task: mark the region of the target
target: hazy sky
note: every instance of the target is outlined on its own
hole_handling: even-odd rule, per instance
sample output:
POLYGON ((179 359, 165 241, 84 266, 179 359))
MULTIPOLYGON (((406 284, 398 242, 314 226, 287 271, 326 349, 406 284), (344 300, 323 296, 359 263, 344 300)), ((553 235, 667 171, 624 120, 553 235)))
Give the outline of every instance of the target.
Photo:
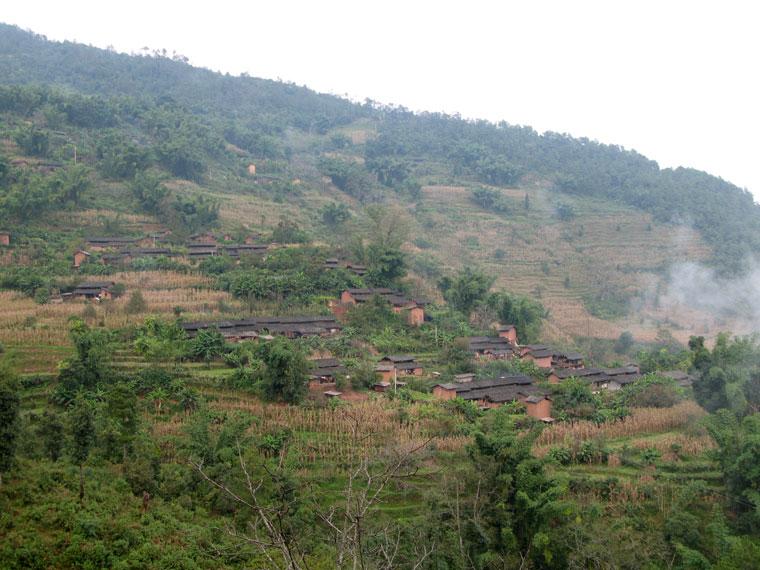
POLYGON ((666 166, 692 166, 720 176, 752 191, 760 202, 760 171, 757 167, 760 126, 760 35, 756 29, 760 7, 749 1, 502 1, 295 1, 291 0, 249 1, 69 1, 2 0, 0 19, 58 40, 67 39, 133 53, 145 46, 180 52, 194 64, 226 72, 292 81, 322 91, 402 105, 414 110, 442 111, 568 133, 635 149, 666 166))

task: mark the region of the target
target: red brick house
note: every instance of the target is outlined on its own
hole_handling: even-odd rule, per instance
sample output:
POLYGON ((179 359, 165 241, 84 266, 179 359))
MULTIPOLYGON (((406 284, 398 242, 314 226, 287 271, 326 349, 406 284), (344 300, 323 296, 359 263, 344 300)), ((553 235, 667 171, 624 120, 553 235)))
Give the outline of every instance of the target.
POLYGON ((379 361, 375 369, 383 382, 393 382, 397 377, 414 376, 419 376, 423 375, 423 368, 416 360, 413 356, 400 356, 394 355, 385 357, 379 361))
POLYGON ((80 249, 75 252, 73 258, 73 268, 79 268, 84 263, 85 263, 90 256, 89 252, 80 249))
POLYGON ((0 231, 0 246, 9 246, 10 244, 10 239, 11 235, 10 232, 6 231, 0 231))
POLYGON ((350 307, 367 302, 376 297, 390 303, 393 312, 397 314, 406 314, 407 323, 413 326, 419 326, 424 323, 424 301, 408 299, 399 292, 388 288, 366 288, 364 289, 348 289, 342 292, 339 302, 331 302, 330 307, 334 314, 342 317, 350 307))
POLYGON ((516 327, 513 325, 501 325, 497 327, 497 332, 499 337, 507 339, 511 344, 516 345, 518 344, 518 340, 516 327))
POLYGON ((112 289, 116 283, 112 281, 106 281, 102 282, 89 282, 81 283, 71 294, 72 298, 89 299, 98 301, 112 299, 113 295, 112 289))
POLYGON ((484 337, 480 336, 476 337, 467 337, 463 340, 466 344, 467 350, 475 355, 476 359, 483 360, 502 360, 511 359, 515 354, 517 347, 511 343, 508 339, 498 336, 497 337, 489 336, 484 337))
POLYGON ((549 348, 543 345, 527 345, 521 348, 521 359, 531 361, 535 363, 537 367, 547 369, 552 368, 552 363, 553 351, 549 348))
POLYGON ((433 393, 438 399, 450 400, 458 397, 470 401, 474 401, 480 408, 489 409, 513 402, 519 402, 525 405, 527 414, 531 416, 545 421, 551 419, 551 399, 539 388, 532 385, 532 379, 527 376, 518 374, 483 380, 475 380, 462 383, 437 384, 433 389, 433 393))

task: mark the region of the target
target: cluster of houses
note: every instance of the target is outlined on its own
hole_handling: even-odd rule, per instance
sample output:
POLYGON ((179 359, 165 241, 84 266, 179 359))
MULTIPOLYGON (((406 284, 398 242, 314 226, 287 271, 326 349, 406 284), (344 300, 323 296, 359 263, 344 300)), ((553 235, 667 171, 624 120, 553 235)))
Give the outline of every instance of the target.
POLYGON ((400 292, 387 288, 351 288, 342 292, 339 300, 331 300, 329 306, 334 315, 338 318, 344 317, 349 310, 357 305, 361 305, 377 298, 388 303, 391 307, 394 313, 405 315, 409 326, 420 326, 425 320, 424 308, 427 302, 417 299, 409 299, 400 292))
POLYGON ((138 258, 162 257, 174 257, 187 261, 222 255, 238 259, 243 255, 263 255, 273 246, 254 243, 259 236, 255 234, 249 235, 242 244, 229 243, 233 237, 227 234, 220 238, 209 232, 194 235, 178 250, 167 247, 159 247, 157 243, 165 241, 170 232, 166 231, 147 235, 140 238, 110 237, 89 237, 85 239, 85 247, 76 250, 73 257, 73 267, 78 268, 90 259, 95 252, 101 252, 100 259, 104 265, 125 265, 138 258))

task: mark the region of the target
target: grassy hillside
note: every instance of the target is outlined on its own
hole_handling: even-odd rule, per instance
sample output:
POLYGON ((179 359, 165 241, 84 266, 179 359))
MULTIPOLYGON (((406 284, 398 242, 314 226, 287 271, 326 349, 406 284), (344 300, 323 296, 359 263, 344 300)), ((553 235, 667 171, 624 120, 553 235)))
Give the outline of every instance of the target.
MULTIPOLYGON (((442 271, 476 263, 497 278, 497 284, 539 297, 551 312, 549 334, 565 341, 575 336, 615 337, 629 329, 646 341, 664 326, 684 341, 692 333, 709 334, 732 323, 685 311, 668 314, 657 310, 656 296, 669 266, 674 260, 715 261, 735 267, 743 262, 743 251, 757 236, 758 211, 746 194, 719 180, 696 173, 661 171, 638 155, 615 148, 502 125, 468 124, 458 119, 361 106, 290 85, 256 79, 224 77, 159 55, 131 57, 70 43, 56 44, 5 25, 0 32, 0 69, 3 73, 3 153, 16 172, 5 183, 27 184, 52 162, 68 171, 76 148, 78 164, 88 166, 90 185, 75 202, 42 200, 54 218, 58 207, 70 211, 97 210, 101 221, 139 215, 144 230, 165 225, 187 228, 170 207, 151 212, 143 208, 130 189, 135 171, 154 168, 176 196, 205 196, 217 202, 222 229, 270 230, 284 218, 295 222, 315 239, 336 243, 343 239, 321 221, 320 209, 333 202, 347 204, 355 231, 364 227, 363 207, 378 201, 409 213, 412 228, 407 247, 421 290, 434 297, 432 284, 442 271), (504 208, 478 206, 471 198, 472 191, 485 187, 504 197, 504 208), (329 170, 352 165, 340 181, 329 170), (673 223, 674 219, 689 219, 697 229, 673 223), (249 163, 257 166, 257 176, 246 175, 249 163), (695 192, 715 192, 709 199, 697 198, 695 192)), ((19 240, 36 226, 9 196, 1 223, 16 229, 19 240)), ((67 226, 68 213, 58 217, 59 240, 83 234, 67 226)))

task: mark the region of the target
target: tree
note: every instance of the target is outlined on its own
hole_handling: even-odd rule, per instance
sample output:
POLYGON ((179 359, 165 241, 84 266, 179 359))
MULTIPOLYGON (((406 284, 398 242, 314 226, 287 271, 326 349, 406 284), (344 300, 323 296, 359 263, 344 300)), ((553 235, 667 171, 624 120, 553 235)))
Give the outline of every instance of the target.
POLYGON ((325 205, 321 210, 321 218, 323 223, 330 228, 334 229, 340 226, 350 219, 351 215, 345 203, 338 203, 332 202, 325 205))
POLYGON ((109 390, 106 396, 106 414, 116 427, 117 443, 121 446, 123 458, 125 462, 128 452, 139 428, 139 418, 137 404, 137 398, 133 387, 124 382, 119 382, 109 390))
POLYGON ((140 290, 136 290, 131 293, 130 297, 125 306, 125 313, 132 315, 137 314, 145 312, 147 308, 147 304, 140 290))
POLYGON ((168 196, 169 192, 168 188, 164 185, 162 177, 158 174, 148 171, 141 170, 136 172, 130 186, 133 194, 145 212, 155 214, 160 212, 163 201, 168 196))
POLYGON ((272 341, 259 345, 259 357, 266 366, 263 377, 263 389, 265 397, 272 400, 295 404, 300 402, 306 394, 309 368, 309 364, 300 349, 283 337, 277 337, 272 341))
POLYGON ((87 460, 95 440, 95 414, 93 404, 80 393, 75 399, 69 414, 69 418, 72 441, 71 455, 74 463, 79 466, 80 478, 79 498, 81 502, 84 498, 85 493, 84 482, 84 464, 87 460))
POLYGON ((634 338, 631 332, 627 331, 623 331, 620 335, 613 347, 614 351, 618 354, 626 354, 632 347, 634 343, 634 338))
POLYGON ((58 413, 52 409, 47 409, 43 415, 37 433, 40 439, 46 455, 54 462, 60 458, 64 442, 64 435, 65 427, 58 413))
POLYGON ((491 296, 488 302, 490 306, 494 307, 500 322, 506 324, 512 324, 517 328, 518 337, 522 343, 529 343, 538 340, 544 319, 548 313, 539 302, 529 298, 505 293, 500 293, 491 296))
POLYGON ((480 476, 485 495, 481 514, 482 539, 473 541, 471 560, 484 556, 500 562, 498 567, 518 567, 520 559, 534 558, 542 561, 552 549, 546 532, 560 520, 562 510, 559 501, 563 491, 559 483, 546 474, 542 460, 533 457, 531 449, 542 428, 538 425, 520 435, 508 408, 502 408, 494 411, 481 421, 475 436, 475 443, 470 452, 475 472, 480 476))
POLYGON ((202 359, 209 365, 213 359, 219 357, 224 353, 225 345, 225 341, 223 335, 216 329, 202 329, 198 331, 196 336, 190 343, 190 352, 193 357, 202 359))
POLYGON ((2 486, 2 476, 13 466, 18 436, 20 432, 19 414, 20 406, 19 389, 16 377, 6 367, 0 367, 0 486, 2 486))
POLYGON ((112 338, 111 332, 97 329, 92 329, 80 319, 74 317, 71 321, 69 333, 75 348, 75 355, 65 360, 62 364, 58 378, 59 382, 55 390, 54 398, 60 404, 68 404, 79 390, 93 390, 109 375, 112 338))
POLYGON ((469 316, 476 307, 487 295, 495 280, 493 277, 488 276, 479 270, 466 267, 461 271, 452 279, 446 277, 439 282, 438 286, 447 302, 455 309, 469 316))

